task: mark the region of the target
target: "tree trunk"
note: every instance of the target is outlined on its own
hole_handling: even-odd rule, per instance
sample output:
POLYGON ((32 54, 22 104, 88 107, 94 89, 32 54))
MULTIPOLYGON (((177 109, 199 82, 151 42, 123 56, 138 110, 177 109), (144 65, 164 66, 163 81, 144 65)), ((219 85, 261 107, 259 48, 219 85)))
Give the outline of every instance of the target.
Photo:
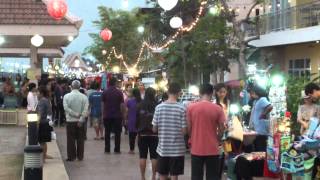
POLYGON ((239 78, 245 78, 246 71, 245 66, 246 68, 246 54, 245 56, 246 44, 242 42, 240 43, 239 56, 239 78))
POLYGON ((219 78, 219 83, 224 83, 224 72, 225 71, 221 70, 218 72, 220 73, 219 78))
POLYGON ((184 48, 182 48, 182 53, 183 65, 183 69, 184 73, 183 71, 184 83, 184 87, 187 88, 187 69, 186 65, 187 67, 186 62, 187 64, 186 59, 186 53, 184 48))
POLYGON ((212 77, 212 84, 215 85, 218 83, 217 72, 218 71, 214 71, 214 73, 213 71, 211 75, 212 77))

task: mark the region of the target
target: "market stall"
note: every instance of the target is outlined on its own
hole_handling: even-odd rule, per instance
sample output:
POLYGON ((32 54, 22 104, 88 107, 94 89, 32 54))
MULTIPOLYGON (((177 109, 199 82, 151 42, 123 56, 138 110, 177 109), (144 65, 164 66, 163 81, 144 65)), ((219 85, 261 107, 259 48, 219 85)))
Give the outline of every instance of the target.
POLYGON ((230 117, 228 123, 228 132, 227 137, 233 139, 233 142, 223 149, 229 153, 228 166, 228 177, 231 179, 241 178, 246 179, 250 179, 254 177, 265 177, 287 179, 301 179, 305 180, 320 179, 320 174, 317 169, 320 169, 318 156, 320 147, 320 124, 318 116, 310 118, 309 126, 307 133, 298 138, 293 135, 291 131, 291 113, 287 111, 286 84, 282 75, 270 75, 269 71, 270 67, 264 70, 258 70, 255 65, 249 65, 247 74, 248 78, 246 82, 246 87, 241 93, 241 100, 242 110, 240 113, 240 108, 230 107, 230 117), (249 91, 250 88, 258 86, 268 92, 267 98, 273 110, 265 117, 264 122, 268 127, 268 134, 265 149, 261 152, 255 152, 254 143, 259 136, 252 124, 252 111, 255 111, 255 102, 250 105, 250 98, 249 91), (234 140, 238 141, 238 145, 235 146, 234 140))

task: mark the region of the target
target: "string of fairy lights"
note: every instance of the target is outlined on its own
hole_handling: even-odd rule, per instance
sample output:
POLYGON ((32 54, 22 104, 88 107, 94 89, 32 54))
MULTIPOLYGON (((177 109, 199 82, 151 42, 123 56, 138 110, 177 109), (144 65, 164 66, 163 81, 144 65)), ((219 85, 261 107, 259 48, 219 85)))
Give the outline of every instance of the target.
MULTIPOLYGON (((106 63, 109 64, 111 61, 111 56, 113 56, 117 59, 120 60, 130 75, 130 72, 134 74, 141 72, 143 70, 138 70, 137 68, 140 63, 142 59, 143 52, 146 50, 150 50, 153 53, 158 53, 169 47, 172 43, 174 43, 179 36, 180 35, 184 33, 187 33, 193 30, 198 24, 202 15, 203 15, 205 9, 208 3, 208 0, 203 0, 200 4, 197 15, 193 22, 189 23, 188 25, 184 25, 177 29, 177 30, 174 34, 167 38, 165 40, 162 44, 150 44, 149 42, 145 41, 142 42, 140 50, 138 55, 135 61, 136 62, 131 65, 130 65, 126 62, 123 54, 118 52, 116 48, 112 47, 108 55, 107 59, 108 59, 106 63)), ((215 5, 208 11, 211 13, 218 13, 218 11, 225 11, 225 9, 223 6, 215 5)), ((226 10, 232 12, 233 11, 238 13, 240 12, 240 8, 238 7, 236 8, 230 8, 226 10)), ((261 9, 262 5, 256 9, 261 9)), ((233 7, 236 4, 232 4, 233 7)), ((254 11, 255 9, 251 10, 254 11)), ((269 7, 270 9, 270 4, 269 7)))
POLYGON ((137 70, 137 67, 141 61, 143 53, 145 49, 150 50, 153 52, 160 52, 169 46, 173 43, 174 43, 178 36, 184 33, 192 31, 195 28, 199 21, 201 16, 202 16, 205 8, 208 2, 207 0, 201 2, 197 15, 193 22, 188 25, 182 26, 171 36, 166 39, 162 44, 163 45, 153 45, 147 42, 148 41, 143 41, 141 46, 140 51, 136 60, 132 65, 128 65, 125 61, 124 59, 124 55, 120 53, 118 53, 115 47, 112 47, 108 55, 107 59, 108 59, 107 63, 111 62, 111 56, 113 55, 114 57, 122 62, 124 66, 127 70, 129 74, 133 74, 133 75, 141 72, 141 70, 137 70))

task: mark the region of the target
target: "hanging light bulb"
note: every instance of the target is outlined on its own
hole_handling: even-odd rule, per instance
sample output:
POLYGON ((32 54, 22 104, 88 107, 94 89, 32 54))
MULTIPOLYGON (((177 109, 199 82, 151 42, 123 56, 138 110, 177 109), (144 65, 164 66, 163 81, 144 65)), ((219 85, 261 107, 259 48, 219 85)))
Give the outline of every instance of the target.
POLYGON ((35 35, 31 38, 31 44, 36 47, 40 47, 43 43, 44 41, 43 37, 37 34, 35 35))
POLYGON ((158 5, 159 3, 160 7, 167 11, 171 10, 172 9, 177 5, 178 1, 179 0, 158 0, 158 5))
POLYGON ((180 28, 182 26, 183 22, 181 18, 179 17, 175 17, 171 18, 170 22, 170 26, 175 29, 180 28))

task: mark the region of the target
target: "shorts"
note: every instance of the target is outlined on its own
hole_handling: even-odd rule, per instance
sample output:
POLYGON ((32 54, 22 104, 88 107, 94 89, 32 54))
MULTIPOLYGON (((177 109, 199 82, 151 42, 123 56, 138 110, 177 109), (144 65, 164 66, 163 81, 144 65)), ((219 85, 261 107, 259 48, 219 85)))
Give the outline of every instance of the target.
POLYGON ((139 136, 138 139, 138 145, 139 149, 140 159, 147 159, 148 155, 148 150, 150 154, 150 159, 157 159, 158 157, 158 155, 156 151, 158 143, 158 137, 156 136, 139 136))
POLYGON ((159 156, 158 159, 157 170, 159 174, 164 175, 169 175, 174 176, 183 175, 184 173, 184 156, 176 157, 163 157, 159 156))
POLYGON ((94 126, 102 126, 103 122, 101 117, 97 118, 98 117, 91 117, 91 119, 93 123, 94 126))

